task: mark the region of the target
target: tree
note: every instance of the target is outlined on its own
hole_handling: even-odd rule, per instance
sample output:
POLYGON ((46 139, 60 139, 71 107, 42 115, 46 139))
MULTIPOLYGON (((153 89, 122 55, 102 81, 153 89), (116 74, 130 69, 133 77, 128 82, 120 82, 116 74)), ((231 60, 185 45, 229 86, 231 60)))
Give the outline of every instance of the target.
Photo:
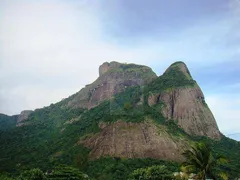
POLYGON ((223 164, 227 162, 226 158, 222 156, 218 156, 216 157, 214 156, 210 147, 209 144, 206 144, 201 142, 195 144, 191 146, 191 149, 185 151, 183 154, 186 159, 186 160, 183 164, 183 168, 186 172, 191 173, 196 173, 198 178, 202 180, 205 180, 207 176, 216 179, 216 177, 224 179, 228 179, 226 173, 220 172, 222 173, 217 173, 215 170, 216 166, 219 165, 223 164))
POLYGON ((11 178, 9 174, 5 173, 0 173, 0 179, 3 180, 13 180, 13 178, 11 178))
POLYGON ((149 167, 145 168, 142 168, 134 170, 132 174, 130 175, 130 179, 133 180, 166 180, 172 180, 173 178, 173 174, 169 171, 168 171, 166 166, 162 165, 156 165, 154 166, 149 167))
POLYGON ((62 179, 69 180, 89 180, 89 179, 88 175, 83 173, 76 168, 70 166, 64 165, 58 165, 58 166, 54 168, 51 172, 47 174, 47 178, 49 179, 56 180, 62 179))
POLYGON ((17 179, 18 180, 45 180, 46 178, 44 174, 40 169, 36 168, 35 169, 27 170, 22 173, 21 174, 17 179))
POLYGON ((132 104, 130 102, 126 102, 125 104, 124 102, 124 110, 127 111, 131 109, 132 108, 132 104))

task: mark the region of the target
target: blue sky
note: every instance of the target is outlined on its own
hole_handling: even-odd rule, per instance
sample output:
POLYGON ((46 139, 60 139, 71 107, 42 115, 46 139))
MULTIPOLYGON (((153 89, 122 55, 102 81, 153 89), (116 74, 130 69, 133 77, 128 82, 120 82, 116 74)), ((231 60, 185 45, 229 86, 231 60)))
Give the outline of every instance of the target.
MULTIPOLYGON (((17 114, 22 110, 39 108, 60 100, 76 92, 96 79, 98 75, 98 66, 106 61, 114 61, 143 64, 150 66, 160 76, 168 66, 175 61, 184 61, 188 66, 194 78, 199 84, 205 94, 206 100, 212 110, 221 131, 225 134, 234 134, 240 132, 240 77, 240 0, 151 0, 147 1, 139 0, 84 0, 80 1, 68 0, 41 0, 37 1, 23 0, 0 0, 0 113, 17 114)), ((240 135, 230 136, 240 140, 240 135)))

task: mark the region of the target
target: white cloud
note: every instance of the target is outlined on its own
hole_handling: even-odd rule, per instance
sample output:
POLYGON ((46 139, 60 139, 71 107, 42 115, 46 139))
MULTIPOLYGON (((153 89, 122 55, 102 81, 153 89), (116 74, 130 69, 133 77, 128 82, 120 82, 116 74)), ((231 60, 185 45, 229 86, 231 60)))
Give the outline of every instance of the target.
POLYGON ((11 68, 17 72, 21 72, 22 68, 21 67, 30 72, 48 73, 48 74, 61 72, 65 69, 70 67, 72 63, 80 54, 79 61, 92 50, 88 47, 95 47, 91 45, 96 43, 99 36, 94 29, 100 29, 95 19, 87 11, 85 7, 80 4, 76 7, 68 5, 67 3, 43 2, 34 1, 30 2, 18 1, 19 2, 7 4, 3 12, 1 24, 1 29, 2 53, 3 59, 1 63, 3 67, 11 68))
POLYGON ((46 86, 41 85, 37 86, 32 86, 25 85, 23 86, 15 87, 9 90, 7 89, 1 89, 0 92, 1 101, 5 103, 4 104, 0 103, 0 109, 3 109, 8 112, 12 112, 14 110, 23 110, 22 107, 23 105, 25 110, 36 108, 41 108, 47 105, 50 105, 50 103, 55 103, 64 98, 66 97, 62 95, 68 95, 72 93, 73 93, 71 87, 70 89, 66 88, 63 87, 57 90, 53 90, 53 89, 46 86))
POLYGON ((138 51, 122 49, 110 43, 105 42, 102 38, 102 28, 99 22, 98 17, 86 1, 80 3, 76 2, 58 1, 26 1, 6 1, 1 3, 0 40, 0 79, 1 83, 0 92, 0 112, 4 113, 13 114, 19 113, 22 110, 39 108, 62 99, 62 98, 74 93, 86 84, 90 83, 96 79, 98 75, 98 66, 105 61, 118 61, 129 62, 136 58, 140 62, 145 53, 140 55, 138 51))

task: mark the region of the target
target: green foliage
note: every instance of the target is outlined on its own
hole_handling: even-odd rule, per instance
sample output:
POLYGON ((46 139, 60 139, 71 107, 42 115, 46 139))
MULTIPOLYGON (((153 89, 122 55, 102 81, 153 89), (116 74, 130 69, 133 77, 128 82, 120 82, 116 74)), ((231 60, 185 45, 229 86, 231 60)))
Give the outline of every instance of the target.
MULTIPOLYGON (((205 143, 200 142, 193 145, 192 145, 191 149, 185 151, 183 154, 185 156, 186 160, 183 164, 183 166, 187 173, 196 173, 199 179, 201 179, 205 180, 206 177, 209 176, 212 178, 216 178, 216 176, 219 180, 220 176, 215 172, 218 172, 214 169, 219 165, 226 163, 228 161, 222 156, 217 156, 219 157, 214 156, 214 155, 211 149, 210 145, 205 143)), ((221 176, 223 173, 222 171, 222 173, 221 176)))
MULTIPOLYGON (((181 61, 178 61, 176 62, 170 65, 172 66, 169 67, 175 67, 179 65, 182 65, 186 67, 186 63, 185 65, 185 63, 181 61)), ((187 74, 189 77, 190 78, 192 78, 190 73, 188 69, 186 68, 187 74)))
POLYGON ((166 125, 168 129, 168 133, 172 134, 176 136, 182 136, 180 135, 184 136, 189 137, 189 136, 174 120, 170 119, 170 120, 165 121, 164 125, 166 125))
POLYGON ((222 155, 228 159, 228 163, 223 166, 216 167, 218 172, 226 171, 229 175, 229 179, 233 179, 237 177, 240 177, 240 155, 239 157, 240 151, 240 142, 233 140, 224 136, 223 136, 220 141, 212 141, 211 144, 213 148, 213 152, 218 156, 222 155))
POLYGON ((36 169, 27 170, 22 173, 21 174, 17 179, 18 180, 46 180, 46 176, 44 174, 40 169, 36 168, 36 169))
POLYGON ((168 162, 166 161, 147 158, 145 159, 136 159, 138 158, 132 159, 126 159, 114 157, 104 157, 94 161, 90 161, 87 168, 86 173, 92 178, 98 180, 113 180, 111 179, 117 180, 128 179, 130 174, 135 170, 141 168, 146 168, 150 166, 159 165, 164 165, 167 167, 170 172, 174 172, 179 171, 179 166, 177 163, 173 162, 168 162))
POLYGON ((9 174, 5 173, 0 173, 0 179, 3 180, 13 180, 13 179, 9 174))
POLYGON ((47 172, 47 179, 50 180, 89 180, 89 179, 88 175, 83 173, 76 168, 64 165, 60 165, 47 172))
POLYGON ((136 78, 140 78, 139 79, 146 82, 148 80, 156 77, 156 75, 152 70, 152 69, 146 66, 139 65, 133 64, 121 64, 120 67, 115 68, 111 68, 107 73, 111 74, 112 73, 116 74, 117 73, 127 73, 127 79, 131 79, 132 77, 136 78))
POLYGON ((138 179, 145 180, 172 180, 173 178, 173 173, 168 170, 166 166, 162 165, 157 165, 149 167, 146 168, 142 168, 134 170, 132 174, 130 175, 130 179, 133 180, 140 180, 138 179))
POLYGON ((16 115, 12 116, 8 116, 0 113, 0 134, 3 130, 4 131, 15 128, 18 116, 16 115))
POLYGON ((70 166, 63 165, 59 165, 51 169, 48 169, 44 174, 39 168, 35 168, 28 170, 23 171, 19 176, 11 177, 7 174, 0 174, 0 179, 3 180, 46 180, 89 180, 89 179, 88 175, 82 172, 78 169, 70 166))
POLYGON ((145 68, 150 69, 146 66, 133 64, 132 64, 121 64, 120 68, 124 70, 133 69, 143 69, 145 68))
POLYGON ((229 179, 235 179, 236 177, 240 177, 240 170, 239 172, 240 166, 240 155, 239 157, 240 149, 240 142, 236 141, 222 135, 221 139, 216 141, 209 138, 203 136, 201 137, 193 136, 189 136, 189 139, 191 139, 191 141, 200 142, 207 143, 205 144, 210 144, 212 151, 216 157, 218 156, 222 156, 227 157, 228 161, 228 163, 223 166, 217 166, 216 169, 217 172, 227 172, 228 176, 229 174, 229 179))
MULTIPOLYGON (((79 146, 73 147, 79 137, 73 134, 74 132, 70 133, 71 135, 69 136, 69 129, 66 128, 64 124, 67 120, 70 120, 74 118, 77 118, 85 111, 81 109, 63 109, 56 105, 51 105, 51 106, 36 110, 30 115, 29 119, 24 122, 29 122, 29 126, 23 126, 12 129, 13 130, 0 131, 0 143, 1 141, 0 152, 1 156, 0 161, 0 170, 14 173, 25 169, 36 168, 46 169, 58 162, 62 162, 72 164, 74 160, 74 156, 78 153, 76 149, 84 149, 79 146), (61 156, 56 156, 57 152, 61 152, 61 156), (68 152, 73 152, 74 150, 75 154, 71 154, 68 152), (65 127, 66 132, 62 131, 65 127)), ((82 132, 78 129, 79 133, 83 133, 82 132)))
POLYGON ((156 79, 147 86, 148 91, 151 92, 159 92, 167 90, 176 88, 181 87, 191 86, 191 87, 195 85, 197 83, 192 78, 188 78, 184 73, 180 71, 178 66, 174 66, 169 69, 161 76, 156 79))
POLYGON ((132 108, 132 104, 128 102, 127 102, 125 103, 124 104, 124 110, 128 111, 132 108))

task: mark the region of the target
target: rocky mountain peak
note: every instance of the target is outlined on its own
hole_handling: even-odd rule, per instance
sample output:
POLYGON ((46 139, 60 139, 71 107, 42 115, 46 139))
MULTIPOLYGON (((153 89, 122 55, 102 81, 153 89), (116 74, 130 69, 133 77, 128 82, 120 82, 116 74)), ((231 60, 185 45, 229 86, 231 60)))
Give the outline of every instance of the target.
POLYGON ((76 108, 78 107, 91 109, 99 104, 103 101, 109 99, 114 95, 124 91, 127 87, 147 84, 158 76, 152 71, 152 69, 146 66, 133 64, 121 63, 113 61, 111 62, 106 62, 102 64, 99 68, 99 77, 91 84, 87 85, 77 93, 69 98, 72 100, 68 101, 67 106, 76 108))
MULTIPOLYGON (((104 62, 99 68, 99 78, 91 84, 87 85, 77 93, 69 98, 67 102, 67 106, 73 108, 85 108, 90 109, 97 106, 102 102, 110 99, 115 95, 123 91, 127 88, 133 86, 143 86, 147 85, 148 89, 148 105, 153 108, 160 106, 159 112, 168 120, 173 120, 190 135, 205 136, 215 139, 220 139, 221 135, 214 117, 207 105, 203 94, 197 83, 192 77, 185 63, 183 62, 175 62, 169 66, 162 76, 157 77, 150 67, 139 65, 114 62, 104 62)), ((143 102, 143 97, 141 97, 141 101, 143 102)))
POLYGON ((103 75, 105 73, 111 69, 118 68, 121 66, 121 63, 120 63, 113 61, 112 62, 108 63, 110 62, 104 62, 101 66, 100 64, 99 71, 99 76, 103 75))
POLYGON ((151 91, 149 92, 148 103, 151 107, 153 107, 159 104, 164 104, 160 111, 167 120, 173 120, 178 123, 179 126, 184 129, 184 131, 191 135, 203 136, 207 136, 214 139, 220 139, 221 135, 214 117, 211 111, 208 107, 201 89, 196 82, 192 77, 185 63, 181 62, 175 62, 165 71, 163 75, 159 77, 150 85, 151 91))
POLYGON ((188 69, 187 65, 183 62, 182 61, 178 61, 174 63, 169 66, 169 69, 168 67, 164 74, 166 74, 170 72, 171 71, 177 71, 175 70, 182 72, 189 80, 193 78, 192 77, 189 70, 188 69))

